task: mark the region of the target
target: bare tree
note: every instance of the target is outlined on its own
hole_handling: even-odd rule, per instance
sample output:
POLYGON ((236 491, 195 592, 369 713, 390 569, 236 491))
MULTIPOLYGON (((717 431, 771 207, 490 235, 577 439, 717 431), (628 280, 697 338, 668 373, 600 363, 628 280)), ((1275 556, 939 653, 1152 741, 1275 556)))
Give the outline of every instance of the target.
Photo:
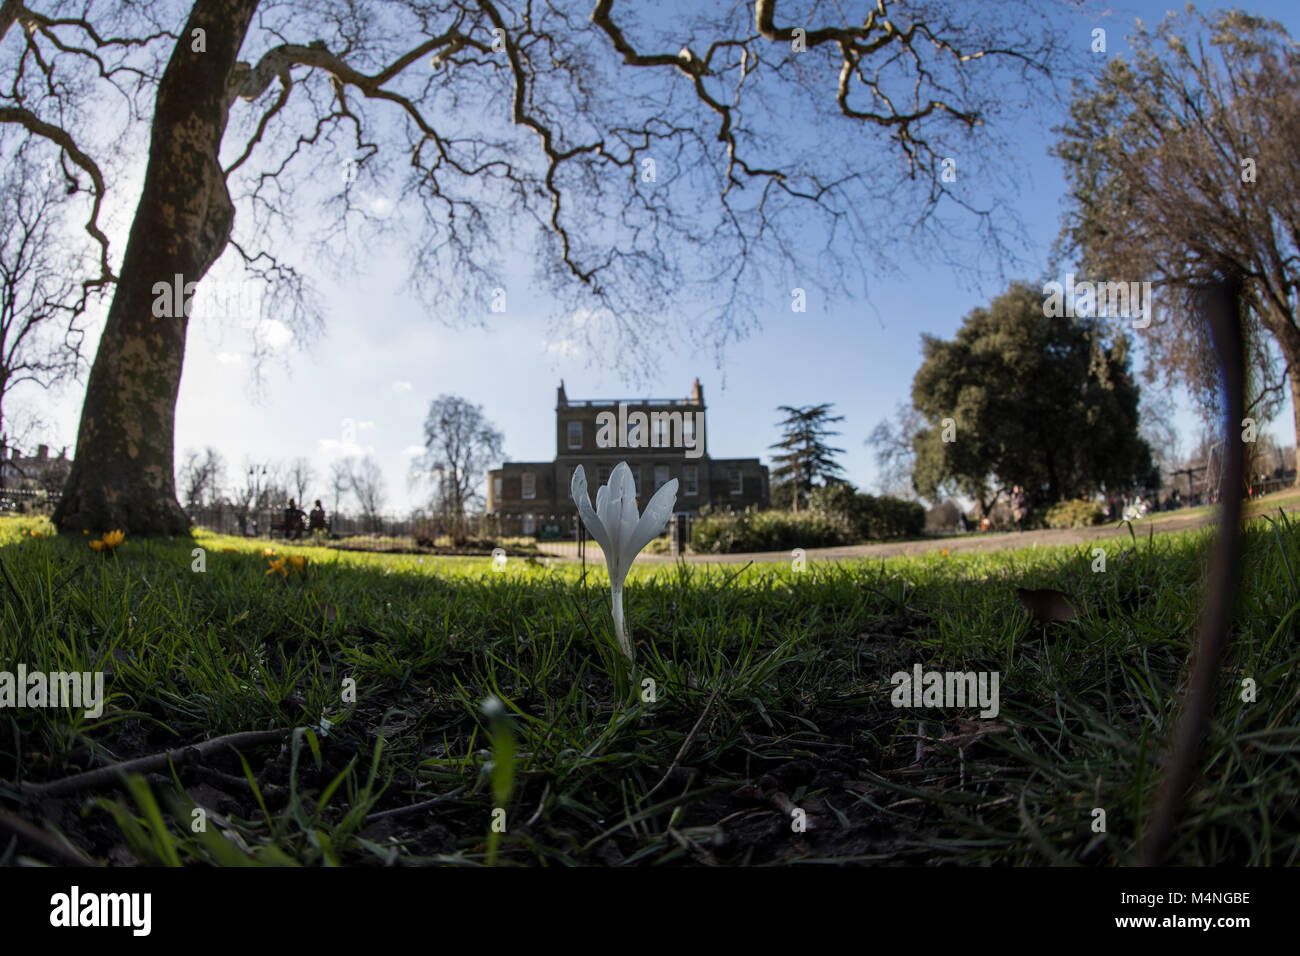
POLYGON ((295 459, 288 465, 287 478, 287 483, 289 490, 294 491, 294 496, 299 506, 302 507, 309 487, 315 478, 315 471, 307 459, 300 457, 295 459))
POLYGON ((434 509, 436 513, 460 517, 469 509, 483 500, 478 491, 489 467, 503 455, 504 436, 483 414, 482 406, 473 404, 461 397, 443 394, 432 402, 424 426, 425 472, 434 482, 434 509))
POLYGON ((225 465, 221 454, 211 446, 207 446, 202 453, 192 449, 186 451, 178 477, 178 488, 187 509, 196 509, 216 504, 220 496, 220 490, 224 482, 225 465))
POLYGON ((1218 415, 1219 378, 1208 332, 1194 303, 1201 287, 1231 272, 1244 276, 1244 330, 1253 378, 1245 412, 1260 422, 1274 414, 1288 382, 1295 413, 1295 433, 1300 434, 1300 190, 1300 52, 1280 24, 1234 10, 1207 18, 1191 10, 1184 21, 1171 14, 1152 34, 1139 24, 1132 61, 1114 57, 1095 86, 1079 93, 1055 151, 1066 163, 1072 202, 1059 244, 1062 254, 1075 254, 1094 279, 1121 282, 1151 281, 1156 291, 1154 323, 1141 339, 1167 376, 1190 384, 1210 420, 1218 415))
POLYGON ((91 179, 96 205, 87 231, 99 236, 98 207, 107 190, 101 167, 122 134, 97 128, 91 108, 67 112, 58 90, 90 88, 93 106, 119 93, 151 135, 143 181, 83 407, 74 469, 55 520, 66 529, 121 526, 136 534, 184 531, 173 478, 174 411, 193 291, 229 247, 293 330, 309 330, 319 318, 304 272, 271 251, 323 192, 338 216, 322 236, 332 268, 355 251, 354 229, 376 221, 375 195, 404 214, 414 288, 439 315, 479 321, 514 295, 500 261, 515 239, 533 249, 558 316, 581 315, 572 333, 639 370, 670 315, 701 344, 721 350, 793 287, 829 296, 854 289, 889 256, 888 236, 905 236, 975 273, 983 266, 951 243, 953 231, 973 232, 1002 254, 1007 217, 982 197, 1014 182, 1003 146, 986 123, 1068 61, 1054 56, 1063 31, 1033 0, 1000 0, 969 6, 931 0, 874 3, 854 21, 829 1, 690 4, 667 19, 655 5, 538 3, 527 0, 325 0, 307 7, 281 0, 160 0, 144 5, 85 0, 57 18, 5 0, 0 15, 0 118, 54 144, 91 179))
POLYGON ((14 135, 0 135, 0 457, 7 457, 6 400, 14 389, 27 383, 45 389, 74 376, 80 367, 84 331, 80 324, 86 304, 73 277, 83 268, 66 236, 67 196, 77 190, 77 181, 54 164, 54 151, 31 139, 19 140, 14 135))
POLYGON ((907 498, 914 498, 916 493, 912 478, 915 465, 914 437, 926 426, 926 421, 909 400, 897 404, 893 419, 880 421, 866 440, 866 444, 873 448, 879 472, 878 487, 882 493, 907 498))
POLYGON ((381 513, 385 498, 384 480, 382 472, 376 461, 368 455, 350 469, 349 480, 350 489, 355 498, 368 530, 373 532, 379 529, 381 513))
POLYGON ((343 502, 351 488, 351 477, 354 461, 351 457, 332 461, 330 469, 330 487, 333 498, 331 515, 337 515, 343 502))

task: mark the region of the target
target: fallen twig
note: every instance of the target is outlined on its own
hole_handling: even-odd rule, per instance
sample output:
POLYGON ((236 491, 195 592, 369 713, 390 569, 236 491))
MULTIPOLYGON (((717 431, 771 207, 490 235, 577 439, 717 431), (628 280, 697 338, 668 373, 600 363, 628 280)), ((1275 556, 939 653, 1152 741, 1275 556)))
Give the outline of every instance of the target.
POLYGON ((411 805, 378 812, 366 815, 365 821, 367 824, 379 819, 386 818, 422 810, 452 799, 458 796, 466 790, 466 786, 460 786, 442 795, 411 805))
POLYGON ((80 866, 97 866, 95 861, 78 849, 60 841, 50 834, 40 829, 26 820, 0 807, 0 829, 4 829, 29 843, 38 847, 48 855, 63 862, 80 866))
POLYGON ((714 702, 721 687, 721 682, 715 688, 699 718, 683 742, 670 766, 658 783, 649 791, 645 795, 641 800, 648 800, 671 776, 676 769, 700 729, 714 702))
POLYGON ((278 740, 290 732, 287 728, 277 730, 240 732, 111 765, 49 782, 36 784, 22 783, 19 790, 23 795, 41 797, 61 795, 118 783, 122 775, 130 773, 145 773, 164 769, 170 764, 203 757, 220 749, 247 746, 256 746, 278 740))

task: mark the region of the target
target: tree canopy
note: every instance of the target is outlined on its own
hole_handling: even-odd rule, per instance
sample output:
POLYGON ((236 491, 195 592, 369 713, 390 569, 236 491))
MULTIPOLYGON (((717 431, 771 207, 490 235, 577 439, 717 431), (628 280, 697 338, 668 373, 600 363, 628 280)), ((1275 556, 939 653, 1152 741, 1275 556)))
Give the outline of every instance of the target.
POLYGON ((780 449, 782 453, 772 457, 777 466, 771 473, 772 502, 782 505, 788 502, 796 512, 820 479, 823 486, 844 481, 842 467, 834 458, 845 450, 828 445, 827 438, 840 433, 829 428, 830 424, 843 421, 843 416, 831 415, 832 404, 798 407, 780 406, 777 410, 787 415, 779 424, 783 439, 769 447, 780 449))
POLYGON ((1133 58, 1114 57, 1095 83, 1078 91, 1054 152, 1065 162, 1071 200, 1058 246, 1060 256, 1073 255, 1091 280, 1152 281, 1158 320, 1140 333, 1147 352, 1171 379, 1189 383, 1211 419, 1218 411, 1219 372, 1196 299, 1202 288, 1229 272, 1243 276, 1244 320, 1253 382, 1246 413, 1261 422, 1275 414, 1288 380, 1300 436, 1300 225, 1300 52, 1280 24, 1235 10, 1206 17, 1191 10, 1185 19, 1172 13, 1152 32, 1139 25, 1133 58))
POLYGON ((312 293, 312 259, 334 272, 355 260, 363 237, 393 231, 410 255, 412 288, 436 315, 482 321, 526 287, 542 289, 580 337, 625 371, 646 367, 666 316, 676 316, 691 338, 719 348, 756 322, 774 281, 814 278, 824 294, 847 289, 890 253, 889 236, 930 237, 933 252, 958 265, 948 237, 967 228, 997 249, 1006 219, 987 199, 991 184, 1010 184, 1003 150, 987 120, 1069 62, 1053 55, 1066 39, 1035 2, 871 4, 855 18, 826 1, 683 4, 674 9, 604 0, 538 4, 522 0, 323 0, 306 6, 284 0, 159 0, 148 4, 82 0, 35 10, 21 0, 0 2, 0 116, 84 178, 89 233, 102 253, 86 282, 110 299, 82 410, 75 462, 55 519, 63 530, 124 528, 133 533, 184 533, 187 521, 175 498, 173 459, 175 407, 193 298, 210 270, 229 250, 228 271, 263 291, 250 324, 272 320, 301 335, 318 326, 323 311, 312 293), (105 221, 114 196, 142 182, 126 235, 105 221), (537 276, 531 282, 506 267, 512 251, 535 257, 537 276), (950 157, 962 157, 962 176, 944 175, 950 157))
POLYGON ((1031 504, 1084 495, 1099 489, 1144 485, 1153 480, 1150 450, 1138 434, 1139 390, 1129 370, 1128 341, 1121 335, 1108 342, 1103 324, 1096 319, 1047 317, 1042 293, 1026 283, 1013 283, 1007 292, 967 315, 953 342, 923 335, 924 360, 913 381, 912 401, 927 423, 916 433, 914 483, 919 493, 932 499, 942 492, 967 493, 987 509, 1002 490, 1021 484, 1031 504))

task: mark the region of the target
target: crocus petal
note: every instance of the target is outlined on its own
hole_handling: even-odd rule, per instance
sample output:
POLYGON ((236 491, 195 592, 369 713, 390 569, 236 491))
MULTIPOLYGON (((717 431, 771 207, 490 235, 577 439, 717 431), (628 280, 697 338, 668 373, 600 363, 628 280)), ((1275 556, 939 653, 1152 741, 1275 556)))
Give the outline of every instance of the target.
POLYGON ((634 530, 628 545, 630 556, 628 563, 653 539, 662 532, 673 511, 678 487, 678 479, 674 478, 664 484, 651 499, 634 530))
MULTIPOLYGON (((574 471, 571 481, 571 494, 584 524, 592 536, 600 546, 607 559, 611 553, 610 542, 598 513, 593 510, 588 494, 585 474, 580 464, 574 471)), ((602 487, 598 492, 598 502, 606 489, 602 487)))
POLYGON ((606 528, 619 559, 619 569, 625 574, 637 552, 629 548, 640 516, 637 511, 635 483, 630 468, 626 462, 619 462, 610 476, 610 512, 606 522, 606 528))

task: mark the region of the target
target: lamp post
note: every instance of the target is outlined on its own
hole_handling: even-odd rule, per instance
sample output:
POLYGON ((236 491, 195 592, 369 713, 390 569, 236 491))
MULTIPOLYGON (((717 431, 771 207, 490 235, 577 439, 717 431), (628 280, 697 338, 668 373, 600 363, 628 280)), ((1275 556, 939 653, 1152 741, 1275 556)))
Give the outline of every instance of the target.
POLYGON ((257 531, 257 517, 258 509, 261 503, 260 499, 263 482, 267 474, 267 469, 265 465, 260 465, 260 472, 258 465, 252 465, 248 472, 249 481, 253 489, 253 493, 251 505, 254 517, 253 519, 255 535, 257 531))

